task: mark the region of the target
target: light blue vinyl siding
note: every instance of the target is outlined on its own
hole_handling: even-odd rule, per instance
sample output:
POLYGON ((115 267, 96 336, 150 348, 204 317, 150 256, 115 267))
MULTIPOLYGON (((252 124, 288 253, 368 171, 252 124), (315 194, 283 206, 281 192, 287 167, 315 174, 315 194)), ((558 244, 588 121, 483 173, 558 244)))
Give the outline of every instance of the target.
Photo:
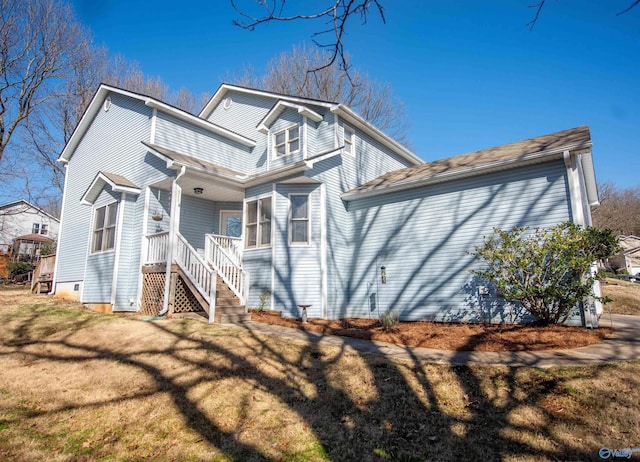
MULTIPOLYGON (((57 282, 82 281, 85 277, 85 263, 89 246, 88 231, 91 226, 91 206, 81 204, 80 199, 100 170, 121 175, 141 187, 148 181, 165 176, 159 165, 150 166, 145 160, 148 154, 141 141, 149 141, 152 109, 145 106, 143 102, 117 94, 111 94, 112 106, 108 112, 100 110, 72 156, 67 168, 67 182, 63 215, 58 247, 58 261, 56 278, 57 282)), ((112 280, 108 279, 108 286, 110 290, 112 280)))
MULTIPOLYGON (((250 149, 236 142, 198 127, 193 126, 186 122, 164 113, 158 112, 155 143, 160 146, 224 167, 240 172, 245 172, 252 169, 252 162, 250 149)), ((251 139, 255 139, 254 135, 251 139)))
MULTIPOLYGON (((266 290, 271 296, 272 289, 271 285, 272 263, 272 248, 264 248, 244 252, 243 257, 243 268, 250 274, 249 293, 247 306, 252 308, 260 306, 259 296, 266 290)), ((267 300, 267 309, 271 309, 270 295, 267 300)))
POLYGON ((205 248, 205 234, 217 234, 220 232, 219 228, 220 210, 242 210, 242 203, 238 202, 217 202, 209 201, 191 196, 183 196, 182 201, 180 224, 180 232, 196 250, 205 248))
POLYGON ((211 234, 214 230, 215 211, 213 206, 213 202, 190 196, 182 195, 182 204, 180 212, 180 232, 185 238, 196 250, 204 252, 205 242, 205 234, 211 234))
POLYGON ((156 188, 151 188, 150 190, 148 214, 146 234, 154 234, 169 231, 170 223, 171 197, 171 192, 167 190, 163 190, 156 188), (157 221, 152 218, 155 216, 161 216, 161 219, 157 221))
POLYGON ((282 310, 284 316, 301 316, 297 305, 304 304, 312 305, 308 310, 308 316, 313 317, 322 317, 320 249, 320 185, 293 185, 277 184, 276 189, 274 232, 275 258, 275 309, 282 310), (289 194, 309 194, 310 240, 309 245, 293 245, 289 243, 290 227, 290 203, 289 194))
MULTIPOLYGON (((409 162, 373 140, 350 125, 355 133, 355 156, 346 154, 335 156, 317 163, 311 171, 306 172, 306 175, 326 184, 327 256, 327 296, 328 318, 341 318, 351 316, 347 309, 347 296, 355 290, 354 285, 360 283, 349 271, 360 244, 355 240, 353 217, 347 212, 346 205, 340 198, 340 194, 376 178, 385 173, 409 166, 409 162)), ((340 124, 339 135, 339 144, 342 145, 342 127, 340 124)), ((324 136, 334 138, 333 129, 324 136)))
POLYGON ((247 137, 251 139, 256 139, 256 131, 258 125, 268 112, 277 102, 277 98, 232 91, 228 91, 225 96, 231 98, 233 101, 229 109, 224 109, 222 100, 207 119, 211 122, 247 137))
POLYGON ((221 103, 217 106, 207 120, 254 140, 258 143, 251 152, 250 161, 250 165, 244 173, 251 174, 256 173, 267 169, 267 137, 257 132, 257 126, 267 113, 278 101, 274 98, 231 91, 225 95, 232 98, 233 102, 230 108, 225 110, 221 103))
POLYGON ((319 153, 327 151, 336 148, 334 126, 335 114, 327 110, 323 114, 323 120, 317 124, 316 135, 316 152, 319 153))
MULTIPOLYGON (((86 259, 86 277, 83 289, 82 302, 87 303, 111 303, 113 277, 115 257, 116 253, 114 249, 102 252, 92 253, 89 248, 89 254, 86 259)), ((121 194, 112 192, 110 187, 106 187, 100 194, 94 205, 94 211, 98 208, 114 202, 118 203, 116 223, 118 223, 120 214, 125 213, 123 210, 123 204, 120 202, 121 194)), ((83 230, 83 241, 88 242, 90 247, 93 240, 93 227, 94 213, 90 214, 90 226, 83 230)), ((115 246, 119 246, 118 235, 118 229, 116 226, 115 246)))
POLYGON ((115 303, 113 307, 113 311, 137 311, 138 274, 140 266, 140 238, 142 230, 144 203, 144 194, 139 195, 126 194, 125 200, 121 201, 119 212, 124 214, 119 247, 119 261, 117 278, 115 303))
POLYGON ((340 309, 350 316, 365 316, 391 308, 401 313, 401 318, 409 320, 432 319, 446 321, 489 320, 510 322, 512 313, 494 296, 480 297, 477 288, 485 285, 468 271, 477 265, 468 253, 497 227, 507 229, 516 226, 550 226, 571 218, 565 170, 563 162, 553 162, 462 180, 349 202, 349 213, 353 218, 352 242, 345 274, 350 275, 345 296, 347 304, 340 309), (386 266, 387 284, 380 284, 380 266, 386 266))

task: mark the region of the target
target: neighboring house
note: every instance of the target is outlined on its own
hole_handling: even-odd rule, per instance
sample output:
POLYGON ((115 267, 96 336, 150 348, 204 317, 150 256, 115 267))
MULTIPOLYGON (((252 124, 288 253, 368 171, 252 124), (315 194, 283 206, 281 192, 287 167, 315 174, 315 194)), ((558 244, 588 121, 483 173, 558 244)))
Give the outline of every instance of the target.
POLYGON ((622 249, 622 252, 608 259, 608 265, 617 268, 626 270, 629 275, 636 275, 640 273, 640 237, 632 235, 629 236, 618 236, 619 242, 622 249))
POLYGON ((0 205, 0 251, 4 252, 8 252, 13 244, 14 239, 23 236, 32 234, 55 240, 59 231, 60 221, 55 217, 25 200, 19 200, 0 205))
POLYGON ((597 202, 589 129, 585 126, 427 164, 342 104, 288 96, 223 84, 197 117, 151 98, 102 84, 60 157, 67 169, 54 289, 59 296, 72 297, 101 310, 152 312, 206 310, 212 320, 229 319, 249 306, 259 306, 261 295, 267 297, 267 306, 292 317, 301 314, 300 305, 309 305, 307 315, 321 318, 376 317, 386 309, 398 310, 402 319, 518 321, 523 315, 468 271, 476 264, 468 252, 496 227, 550 226, 569 219, 584 226, 591 223, 589 207, 597 202))

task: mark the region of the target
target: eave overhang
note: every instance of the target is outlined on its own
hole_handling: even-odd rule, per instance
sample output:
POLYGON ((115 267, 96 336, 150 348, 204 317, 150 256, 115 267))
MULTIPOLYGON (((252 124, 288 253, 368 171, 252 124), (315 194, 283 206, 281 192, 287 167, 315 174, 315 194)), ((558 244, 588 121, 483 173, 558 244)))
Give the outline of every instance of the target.
POLYGON ((141 189, 125 178, 119 175, 100 171, 94 179, 83 195, 80 202, 85 205, 92 205, 98 197, 103 188, 107 185, 111 187, 112 191, 117 192, 139 195, 141 191, 141 189))
MULTIPOLYGON (((510 159, 491 162, 450 171, 441 172, 414 180, 409 179, 386 186, 379 186, 366 190, 354 190, 343 193, 340 197, 346 201, 362 199, 420 187, 502 171, 509 169, 563 159, 565 151, 574 152, 579 150, 582 156, 590 155, 584 158, 584 163, 588 164, 591 159, 590 150, 592 143, 589 141, 547 151, 543 151, 527 154, 510 159)), ((587 191, 590 187, 587 183, 587 191)))

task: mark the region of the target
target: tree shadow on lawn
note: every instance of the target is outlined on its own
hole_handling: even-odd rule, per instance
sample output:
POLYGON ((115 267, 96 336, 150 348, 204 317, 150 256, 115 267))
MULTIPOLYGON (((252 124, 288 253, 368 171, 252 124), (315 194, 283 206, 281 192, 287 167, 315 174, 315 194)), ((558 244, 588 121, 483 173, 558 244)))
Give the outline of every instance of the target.
MULTIPOLYGON (((65 335, 54 338, 29 337, 29 328, 20 324, 14 331, 21 341, 4 341, 6 354, 20 353, 27 358, 70 363, 103 360, 132 367, 154 380, 155 387, 130 394, 122 400, 167 393, 188 427, 232 460, 306 459, 321 460, 499 460, 506 458, 532 458, 546 460, 597 460, 596 443, 584 447, 556 429, 557 425, 585 427, 580 412, 567 416, 556 413, 546 405, 550 395, 569 400, 567 383, 573 376, 595 378, 606 371, 606 366, 596 366, 559 374, 534 369, 436 365, 423 363, 414 357, 412 361, 392 361, 379 354, 358 354, 343 344, 341 348, 319 347, 318 337, 310 335, 304 344, 258 336, 250 331, 231 330, 244 347, 240 350, 227 344, 223 337, 231 329, 206 325, 195 335, 187 328, 188 322, 144 323, 170 342, 160 345, 145 345, 129 353, 116 346, 75 341, 74 335, 87 320, 78 320, 77 328, 65 335), (289 453, 287 441, 266 442, 251 440, 249 422, 239 421, 234 429, 223 428, 207 404, 208 396, 193 392, 198 387, 213 385, 229 379, 238 379, 246 390, 239 409, 221 408, 217 412, 251 416, 255 405, 250 398, 250 390, 269 395, 302 421, 299 432, 317 440, 318 446, 313 452, 289 453), (168 358, 190 371, 187 376, 177 375, 160 362, 168 358), (55 346, 66 353, 53 353, 55 346), (348 370, 344 364, 356 365, 348 370)), ((86 407, 101 407, 119 398, 86 404, 69 404, 47 412, 59 412, 86 407)), ((33 318, 25 317, 23 324, 33 322, 33 318)), ((372 344, 374 353, 381 352, 372 344)))

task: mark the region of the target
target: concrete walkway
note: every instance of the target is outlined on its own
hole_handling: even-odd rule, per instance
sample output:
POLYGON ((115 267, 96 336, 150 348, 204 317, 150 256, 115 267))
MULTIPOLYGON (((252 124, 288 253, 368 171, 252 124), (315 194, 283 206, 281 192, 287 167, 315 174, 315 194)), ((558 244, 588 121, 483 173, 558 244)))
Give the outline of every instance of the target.
MULTIPOLYGON (((612 315, 614 335, 607 339, 603 343, 580 348, 565 350, 551 350, 528 352, 494 352, 454 351, 407 347, 383 342, 373 341, 308 332, 296 329, 253 322, 246 322, 240 326, 255 334, 279 337, 299 342, 324 346, 331 346, 367 354, 381 355, 391 358, 447 364, 464 365, 504 365, 513 367, 530 366, 541 367, 564 366, 579 366, 605 363, 610 362, 640 359, 640 316, 612 315)), ((608 314, 601 317, 601 326, 607 327, 611 326, 608 314)))

